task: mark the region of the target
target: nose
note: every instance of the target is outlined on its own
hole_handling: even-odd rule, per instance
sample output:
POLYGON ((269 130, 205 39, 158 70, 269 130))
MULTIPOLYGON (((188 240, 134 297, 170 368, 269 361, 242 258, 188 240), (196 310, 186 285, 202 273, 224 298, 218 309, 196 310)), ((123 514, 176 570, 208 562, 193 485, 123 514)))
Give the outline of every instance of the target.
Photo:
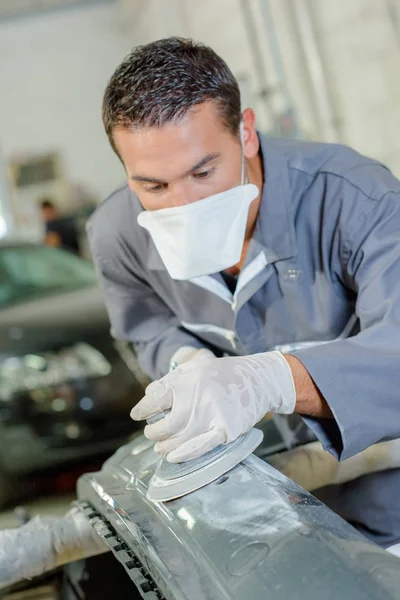
POLYGON ((187 205, 200 199, 198 192, 196 193, 192 186, 188 183, 185 182, 181 183, 176 183, 170 187, 170 199, 171 197, 170 206, 175 207, 187 205))

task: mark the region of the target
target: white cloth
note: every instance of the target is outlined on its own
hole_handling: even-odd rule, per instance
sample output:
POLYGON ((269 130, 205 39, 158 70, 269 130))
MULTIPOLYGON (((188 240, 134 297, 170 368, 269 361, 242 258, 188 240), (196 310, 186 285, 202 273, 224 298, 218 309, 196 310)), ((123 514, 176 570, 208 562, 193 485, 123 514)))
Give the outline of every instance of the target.
POLYGON ((198 457, 222 443, 229 443, 252 428, 268 411, 291 414, 295 407, 295 390, 291 369, 281 352, 268 352, 249 356, 221 358, 204 358, 204 360, 189 360, 161 379, 149 385, 144 398, 131 410, 131 417, 135 420, 144 420, 165 410, 171 410, 163 419, 146 427, 144 433, 150 439, 156 442, 155 450, 167 458, 168 462, 182 462, 198 457))
POLYGON ((61 518, 42 519, 38 516, 32 519, 26 524, 16 529, 7 529, 0 531, 0 590, 5 588, 23 579, 30 579, 47 572, 59 566, 73 561, 107 552, 108 548, 87 519, 74 504, 65 516, 61 518))

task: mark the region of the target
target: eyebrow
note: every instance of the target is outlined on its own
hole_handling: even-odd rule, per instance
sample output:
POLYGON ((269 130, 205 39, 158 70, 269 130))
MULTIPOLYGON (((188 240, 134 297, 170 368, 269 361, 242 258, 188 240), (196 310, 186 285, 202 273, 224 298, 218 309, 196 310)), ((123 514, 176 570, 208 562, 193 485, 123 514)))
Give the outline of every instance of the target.
MULTIPOLYGON (((196 171, 204 166, 210 162, 220 157, 220 153, 209 153, 204 158, 192 167, 183 175, 186 176, 196 171)), ((161 184, 165 185, 167 182, 156 178, 141 176, 131 175, 130 179, 134 181, 161 184)))

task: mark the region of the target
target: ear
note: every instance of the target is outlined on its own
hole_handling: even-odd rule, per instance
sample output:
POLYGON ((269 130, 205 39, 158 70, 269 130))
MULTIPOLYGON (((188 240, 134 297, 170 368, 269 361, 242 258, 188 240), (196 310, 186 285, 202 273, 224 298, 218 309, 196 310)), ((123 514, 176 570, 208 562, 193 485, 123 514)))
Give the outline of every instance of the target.
POLYGON ((254 111, 250 108, 246 108, 242 114, 243 123, 244 129, 244 154, 246 159, 252 159, 258 154, 259 150, 259 141, 256 129, 256 119, 254 111))

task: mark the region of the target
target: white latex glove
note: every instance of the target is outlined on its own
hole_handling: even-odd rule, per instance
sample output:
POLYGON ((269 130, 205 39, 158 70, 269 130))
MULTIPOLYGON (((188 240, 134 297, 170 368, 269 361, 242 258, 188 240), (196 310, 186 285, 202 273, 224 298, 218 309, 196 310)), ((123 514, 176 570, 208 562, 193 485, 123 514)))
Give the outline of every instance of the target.
POLYGON ((182 346, 175 352, 171 358, 170 364, 175 363, 180 365, 190 360, 197 360, 205 358, 215 358, 215 355, 209 350, 205 348, 201 348, 201 349, 189 346, 182 346))
POLYGON ((164 410, 171 410, 163 419, 151 425, 146 426, 144 432, 147 438, 155 441, 155 451, 166 457, 169 462, 183 462, 198 457, 222 443, 225 444, 233 441, 242 434, 248 431, 270 411, 290 415, 295 409, 295 390, 291 369, 281 353, 275 351, 248 356, 221 358, 206 358, 202 360, 189 360, 161 379, 150 384, 146 389, 145 396, 131 411, 131 417, 135 420, 144 420, 164 410))

